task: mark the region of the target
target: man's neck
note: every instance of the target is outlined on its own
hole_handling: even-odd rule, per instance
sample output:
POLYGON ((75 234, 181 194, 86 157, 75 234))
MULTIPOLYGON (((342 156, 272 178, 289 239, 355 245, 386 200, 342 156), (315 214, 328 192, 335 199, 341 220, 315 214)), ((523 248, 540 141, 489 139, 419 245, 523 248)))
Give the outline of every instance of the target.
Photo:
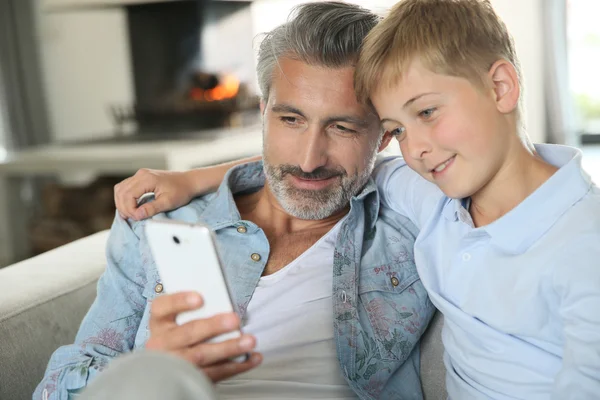
POLYGON ((276 235, 286 235, 300 233, 308 231, 327 231, 345 216, 349 210, 349 206, 324 219, 318 220, 306 220, 294 217, 285 211, 281 206, 266 183, 264 187, 257 192, 247 195, 235 196, 235 201, 242 218, 253 222, 262 228, 267 234, 267 236, 276 235))

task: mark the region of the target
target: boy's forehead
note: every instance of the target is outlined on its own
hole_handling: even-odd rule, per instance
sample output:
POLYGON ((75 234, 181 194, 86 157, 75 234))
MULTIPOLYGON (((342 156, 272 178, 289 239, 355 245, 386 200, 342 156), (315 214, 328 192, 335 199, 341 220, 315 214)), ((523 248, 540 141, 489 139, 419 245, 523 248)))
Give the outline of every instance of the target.
POLYGON ((426 94, 441 94, 450 89, 453 83, 458 78, 436 72, 426 66, 417 57, 407 64, 402 68, 390 66, 373 93, 372 98, 375 103, 377 98, 388 98, 392 95, 396 103, 401 103, 400 105, 416 97, 426 94))

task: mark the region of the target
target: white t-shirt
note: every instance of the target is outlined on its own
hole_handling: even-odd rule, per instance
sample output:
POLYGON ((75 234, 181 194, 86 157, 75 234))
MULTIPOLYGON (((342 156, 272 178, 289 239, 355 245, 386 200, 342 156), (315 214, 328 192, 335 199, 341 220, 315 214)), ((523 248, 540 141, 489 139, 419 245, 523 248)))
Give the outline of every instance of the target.
POLYGON ((247 322, 243 329, 257 338, 257 351, 263 354, 263 363, 259 367, 218 384, 217 389, 220 399, 351 399, 357 398, 344 379, 338 363, 333 332, 332 273, 335 242, 341 221, 298 258, 274 274, 261 278, 247 309, 247 322))

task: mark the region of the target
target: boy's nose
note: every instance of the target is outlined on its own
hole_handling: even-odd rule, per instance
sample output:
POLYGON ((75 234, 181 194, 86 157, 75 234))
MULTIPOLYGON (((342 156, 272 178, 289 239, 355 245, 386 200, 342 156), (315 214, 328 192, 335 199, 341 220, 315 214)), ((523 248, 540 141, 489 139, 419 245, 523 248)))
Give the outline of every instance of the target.
POLYGON ((421 134, 417 133, 412 135, 407 135, 405 139, 405 145, 407 149, 408 156, 416 160, 422 160, 426 154, 431 152, 431 144, 424 132, 421 134))

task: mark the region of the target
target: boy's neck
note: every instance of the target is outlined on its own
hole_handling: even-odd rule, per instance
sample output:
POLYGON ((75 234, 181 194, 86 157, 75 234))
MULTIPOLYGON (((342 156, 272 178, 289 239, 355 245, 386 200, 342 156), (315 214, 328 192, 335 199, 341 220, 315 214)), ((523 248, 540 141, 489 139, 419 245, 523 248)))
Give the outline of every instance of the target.
POLYGON ((499 219, 517 206, 536 190, 556 172, 557 168, 546 162, 523 142, 521 142, 510 151, 511 156, 504 164, 492 180, 477 193, 471 196, 471 202, 469 211, 476 227, 485 226, 499 219))

